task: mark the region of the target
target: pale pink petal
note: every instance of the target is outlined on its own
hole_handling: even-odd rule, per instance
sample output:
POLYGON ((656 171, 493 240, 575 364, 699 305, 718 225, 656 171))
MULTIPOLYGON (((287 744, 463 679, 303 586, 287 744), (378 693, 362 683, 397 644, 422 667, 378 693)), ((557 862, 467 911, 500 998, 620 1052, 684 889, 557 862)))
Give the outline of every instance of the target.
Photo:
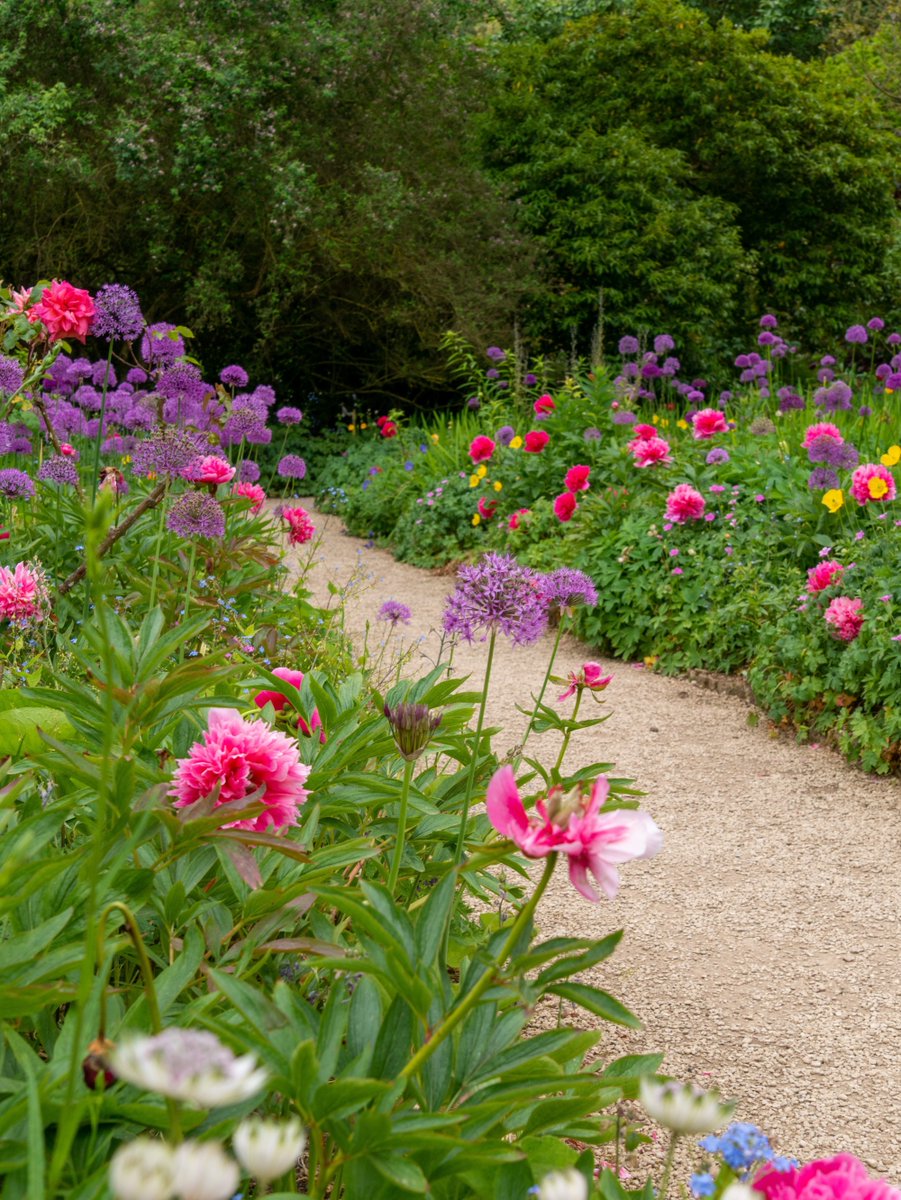
POLYGON ((587 872, 588 862, 584 857, 570 856, 569 861, 569 878, 574 888, 586 899, 595 903, 599 902, 600 896, 590 883, 587 872))

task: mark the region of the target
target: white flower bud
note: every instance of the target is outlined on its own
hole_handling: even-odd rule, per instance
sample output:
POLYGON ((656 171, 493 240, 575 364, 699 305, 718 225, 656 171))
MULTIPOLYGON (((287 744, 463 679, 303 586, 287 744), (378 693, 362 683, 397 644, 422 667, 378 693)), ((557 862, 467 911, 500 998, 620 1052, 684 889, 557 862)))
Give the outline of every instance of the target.
POLYGON ((306 1133, 297 1117, 281 1122, 252 1117, 242 1122, 235 1131, 232 1140, 233 1149, 243 1169, 263 1184, 267 1184, 293 1167, 302 1153, 306 1144, 306 1133))
POLYGON ((140 1137, 118 1148, 111 1159, 109 1167, 109 1185, 114 1196, 119 1200, 171 1200, 175 1193, 175 1153, 165 1142, 147 1137, 140 1137))
POLYGON ((587 1200, 588 1194, 588 1186, 584 1177, 576 1168, 569 1168, 562 1172, 554 1171, 544 1177, 537 1191, 538 1200, 587 1200))
POLYGON ((176 1195, 183 1200, 231 1200, 237 1189, 240 1177, 237 1163, 228 1156, 219 1142, 206 1142, 188 1141, 179 1146, 175 1154, 176 1195))
POLYGON ((721 1200, 760 1200, 761 1193, 757 1192, 753 1187, 748 1184, 735 1181, 728 1186, 723 1193, 721 1200))
POLYGON ((674 1082, 656 1083, 645 1076, 640 1083, 640 1101, 650 1116, 658 1123, 678 1135, 687 1134, 691 1135, 712 1132, 726 1122, 735 1107, 733 1102, 723 1102, 715 1092, 707 1092, 693 1086, 674 1082))

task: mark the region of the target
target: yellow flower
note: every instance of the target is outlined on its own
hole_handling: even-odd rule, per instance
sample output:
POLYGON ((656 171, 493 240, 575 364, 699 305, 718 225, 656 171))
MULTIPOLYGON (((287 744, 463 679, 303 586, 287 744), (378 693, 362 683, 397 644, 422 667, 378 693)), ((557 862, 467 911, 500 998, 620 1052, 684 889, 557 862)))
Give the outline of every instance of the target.
POLYGON ((479 479, 483 479, 487 474, 488 468, 483 464, 477 468, 476 474, 479 479))
POLYGON ((479 486, 480 480, 478 474, 472 474, 470 477, 470 487, 473 488, 479 486))
POLYGON ((500 492, 503 487, 502 481, 496 480, 492 485, 495 492, 500 492))
POLYGON ((662 418, 659 423, 663 427, 668 427, 671 421, 667 418, 662 418))
POLYGON ((888 492, 888 485, 885 480, 879 477, 872 477, 868 482, 868 489, 870 497, 875 500, 883 498, 888 492))
POLYGON ((479 513, 475 513, 472 519, 472 526, 478 526, 481 522, 481 517, 479 513))
POLYGON ((509 446, 510 449, 517 450, 521 448, 523 444, 523 439, 517 435, 510 441, 509 446))
POLYGON ((347 428, 349 432, 355 432, 355 424, 351 424, 346 427, 347 428))
POLYGON ((365 423, 361 423, 359 427, 361 431, 367 429, 368 425, 365 423))
POLYGON ((651 422, 655 424, 659 423, 660 419, 659 415, 658 414, 654 414, 651 418, 651 422))
POLYGON ((844 498, 842 489, 831 489, 822 496, 822 502, 832 514, 836 512, 844 505, 844 498))
POLYGON ((688 422, 684 418, 680 418, 676 423, 678 428, 686 431, 689 427, 688 422))
POLYGON ((132 455, 125 455, 122 460, 123 464, 130 464, 132 461, 132 455))
POLYGON ((437 445, 439 442, 439 436, 437 433, 433 433, 430 437, 431 443, 437 445))
POLYGON ((879 458, 883 466, 890 467, 896 465, 901 459, 901 446, 896 444, 889 447, 888 451, 879 458))

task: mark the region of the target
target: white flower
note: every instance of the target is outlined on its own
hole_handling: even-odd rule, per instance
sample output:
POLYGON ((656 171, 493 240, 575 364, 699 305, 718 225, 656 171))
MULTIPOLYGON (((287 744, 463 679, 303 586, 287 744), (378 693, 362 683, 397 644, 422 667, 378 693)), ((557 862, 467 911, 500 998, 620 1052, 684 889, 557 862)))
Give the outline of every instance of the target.
POLYGON ((537 1191, 538 1200, 587 1200, 588 1194, 588 1185, 583 1175, 574 1168, 569 1168, 562 1172, 554 1171, 545 1175, 537 1191))
POLYGON ((115 1048, 109 1055, 110 1064, 116 1076, 138 1087, 203 1108, 225 1106, 245 1100, 257 1094, 267 1082, 267 1072, 258 1067, 254 1055, 236 1056, 211 1033, 201 1030, 173 1028, 154 1036, 136 1038, 115 1048))
POLYGON ((715 1092, 707 1092, 693 1086, 674 1082, 656 1083, 645 1076, 640 1084, 640 1101, 650 1116, 659 1124, 679 1135, 711 1132, 720 1127, 730 1116, 735 1106, 733 1102, 723 1102, 715 1092))
POLYGON ((109 1182, 112 1193, 119 1200, 171 1200, 175 1193, 175 1153, 165 1142, 147 1137, 140 1137, 118 1148, 111 1159, 109 1167, 109 1182))
POLYGON ((219 1142, 204 1142, 188 1141, 179 1146, 175 1154, 176 1190, 181 1200, 231 1200, 237 1189, 240 1177, 238 1164, 227 1155, 219 1142))
POLYGON ((284 1122, 269 1121, 253 1117, 242 1122, 235 1131, 232 1140, 233 1149, 242 1167, 260 1183, 267 1184, 293 1167, 302 1153, 306 1144, 306 1135, 299 1120, 294 1118, 284 1122))
POLYGON ((726 1188, 722 1195, 721 1200, 760 1200, 761 1194, 748 1184, 735 1181, 726 1188))

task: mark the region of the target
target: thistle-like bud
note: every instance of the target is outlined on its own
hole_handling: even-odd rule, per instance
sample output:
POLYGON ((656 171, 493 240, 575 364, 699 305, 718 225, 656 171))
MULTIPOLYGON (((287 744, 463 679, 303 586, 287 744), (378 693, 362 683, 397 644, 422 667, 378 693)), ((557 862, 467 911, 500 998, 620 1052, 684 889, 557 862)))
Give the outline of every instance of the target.
POLYGON ((392 708, 385 704, 383 713, 389 721, 398 751, 406 761, 414 761, 420 757, 427 747, 433 733, 441 723, 441 714, 431 715, 427 705, 405 702, 396 705, 392 708))

